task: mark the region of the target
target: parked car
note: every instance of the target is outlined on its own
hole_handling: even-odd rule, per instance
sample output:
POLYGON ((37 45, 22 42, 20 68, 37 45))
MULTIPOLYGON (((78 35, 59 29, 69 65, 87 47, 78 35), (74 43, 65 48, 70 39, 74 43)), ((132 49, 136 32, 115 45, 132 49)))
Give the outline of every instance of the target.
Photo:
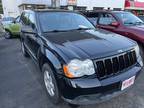
POLYGON ((0 37, 6 36, 5 35, 5 31, 2 24, 0 22, 0 37))
POLYGON ((14 19, 13 17, 6 17, 2 18, 1 24, 2 23, 4 25, 6 25, 12 23, 14 19))
POLYGON ((11 23, 5 24, 4 27, 6 33, 5 38, 9 39, 10 38, 15 37, 19 37, 21 28, 19 23, 20 17, 19 15, 18 17, 14 19, 11 23))
POLYGON ((69 11, 57 10, 35 10, 31 11, 26 9, 22 14, 20 19, 21 25, 21 44, 23 55, 27 57, 31 56, 36 63, 38 64, 43 75, 43 83, 46 89, 47 94, 51 101, 56 104, 60 102, 61 99, 73 105, 81 105, 92 104, 107 100, 120 94, 124 92, 128 88, 134 84, 135 80, 143 65, 139 52, 139 48, 136 42, 111 32, 106 31, 101 29, 97 29, 82 15, 78 13, 69 11))
POLYGON ((90 21, 97 27, 103 29, 114 32, 132 39, 138 42, 141 49, 141 54, 143 57, 144 59, 144 52, 143 54, 144 48, 143 50, 144 44, 144 35, 143 37, 144 31, 144 22, 139 18, 133 14, 129 12, 121 11, 96 11, 94 12, 83 12, 83 14, 87 16, 90 21))

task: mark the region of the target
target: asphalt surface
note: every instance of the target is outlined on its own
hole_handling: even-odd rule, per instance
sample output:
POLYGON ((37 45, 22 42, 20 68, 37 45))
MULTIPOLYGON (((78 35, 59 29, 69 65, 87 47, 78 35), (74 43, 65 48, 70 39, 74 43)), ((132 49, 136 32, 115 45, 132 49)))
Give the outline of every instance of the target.
MULTIPOLYGON (((60 104, 62 105, 57 106, 53 105, 47 97, 46 93, 41 83, 41 77, 42 77, 38 67, 37 66, 30 58, 26 58, 22 55, 20 47, 20 43, 18 39, 11 39, 7 40, 3 38, 0 38, 0 108, 69 108, 69 106, 65 103, 60 104)), ((80 108, 144 108, 144 72, 142 72, 135 83, 135 85, 125 93, 121 95, 106 102, 98 104, 85 106, 81 106, 80 108)))

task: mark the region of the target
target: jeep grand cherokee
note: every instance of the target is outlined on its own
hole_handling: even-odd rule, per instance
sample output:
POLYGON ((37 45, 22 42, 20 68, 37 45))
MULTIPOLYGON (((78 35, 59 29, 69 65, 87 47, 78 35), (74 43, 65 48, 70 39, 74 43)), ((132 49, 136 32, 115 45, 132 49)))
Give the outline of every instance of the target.
POLYGON ((48 96, 53 103, 59 103, 61 99, 62 99, 71 104, 78 105, 92 104, 100 102, 107 100, 124 92, 128 88, 134 84, 135 80, 143 65, 139 52, 139 48, 137 43, 127 38, 114 33, 99 29, 96 29, 85 17, 78 13, 69 11, 55 10, 39 10, 29 11, 27 10, 22 13, 20 20, 22 28, 21 29, 21 40, 22 52, 26 57, 30 56, 36 61, 40 68, 42 72, 43 76, 43 82, 45 86, 48 96))

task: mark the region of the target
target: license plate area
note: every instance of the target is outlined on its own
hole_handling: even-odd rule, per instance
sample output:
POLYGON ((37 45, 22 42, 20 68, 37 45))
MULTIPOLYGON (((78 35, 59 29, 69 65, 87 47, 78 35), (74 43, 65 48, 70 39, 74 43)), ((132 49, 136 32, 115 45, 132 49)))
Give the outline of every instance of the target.
POLYGON ((122 90, 123 90, 133 85, 135 81, 135 76, 132 77, 122 82, 121 89, 122 90))

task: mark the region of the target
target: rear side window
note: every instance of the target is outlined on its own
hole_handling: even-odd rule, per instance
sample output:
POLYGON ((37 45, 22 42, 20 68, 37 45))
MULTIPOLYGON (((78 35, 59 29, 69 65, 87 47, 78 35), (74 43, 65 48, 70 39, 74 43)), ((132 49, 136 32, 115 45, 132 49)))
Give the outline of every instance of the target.
POLYGON ((111 14, 103 13, 100 15, 99 24, 105 25, 109 25, 113 22, 116 22, 116 20, 111 14))
POLYGON ((35 19, 34 14, 30 13, 23 13, 21 17, 21 21, 24 25, 29 26, 33 28, 37 27, 36 26, 35 23, 35 19))
POLYGON ((13 21, 15 19, 12 17, 5 17, 1 20, 4 21, 13 21))
POLYGON ((29 18, 28 20, 29 17, 29 14, 27 13, 23 13, 21 17, 21 22, 25 25, 29 25, 29 20, 28 22, 29 18))

